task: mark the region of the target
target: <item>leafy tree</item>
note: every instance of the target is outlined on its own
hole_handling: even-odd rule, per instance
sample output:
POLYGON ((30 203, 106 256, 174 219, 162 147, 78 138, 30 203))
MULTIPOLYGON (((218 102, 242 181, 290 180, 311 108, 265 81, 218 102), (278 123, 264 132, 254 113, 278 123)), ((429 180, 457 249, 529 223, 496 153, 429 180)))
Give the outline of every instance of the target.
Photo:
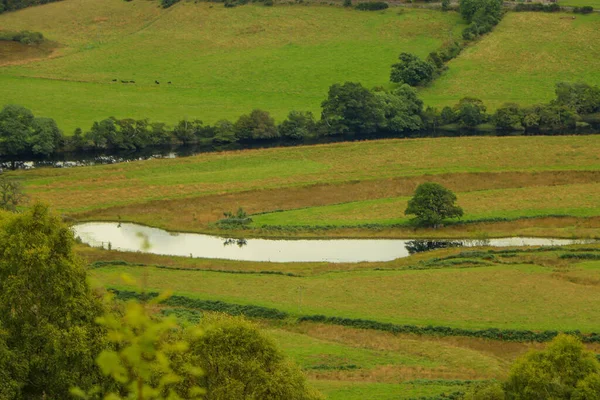
POLYGON ((280 399, 299 400, 312 400, 321 399, 320 395, 307 387, 305 378, 299 369, 288 361, 272 340, 259 331, 256 325, 243 319, 224 316, 210 318, 203 324, 204 334, 196 340, 191 349, 205 373, 204 385, 207 391, 206 400, 246 399, 251 400, 276 400, 280 399))
POLYGON ((0 143, 8 155, 19 155, 29 150, 29 141, 32 130, 32 126, 34 119, 33 113, 29 110, 21 106, 15 105, 6 105, 0 113, 0 143))
POLYGON ((30 141, 31 149, 34 154, 49 155, 53 153, 63 145, 63 135, 61 131, 54 120, 50 118, 43 118, 39 117, 34 119, 32 125, 33 131, 29 140, 30 141))
POLYGON ((16 211, 18 206, 23 203, 26 197, 23 192, 21 183, 17 181, 13 180, 9 180, 8 178, 0 176, 0 209, 10 211, 16 211))
POLYGON ((555 89, 556 97, 555 104, 569 108, 579 113, 584 114, 592 113, 600 111, 600 86, 593 86, 583 83, 567 83, 563 82, 556 84, 555 89))
POLYGON ((24 360, 20 360, 13 352, 9 350, 6 341, 6 334, 2 329, 1 323, 0 325, 0 399, 18 399, 19 397, 20 389, 24 381, 24 360))
POLYGON ((572 399, 576 392, 576 387, 579 387, 577 396, 586 396, 598 383, 597 377, 600 370, 600 365, 592 352, 585 350, 580 340, 573 336, 561 334, 554 339, 544 351, 531 351, 516 361, 512 366, 508 380, 504 386, 507 400, 521 400, 572 399))
POLYGON ((571 397, 571 400, 600 400, 600 374, 590 374, 585 378, 577 383, 576 388, 571 397))
POLYGON ((405 53, 401 53, 399 57, 400 62, 392 65, 392 69, 390 77, 391 82, 400 83, 405 83, 411 86, 416 86, 423 85, 429 82, 433 79, 436 70, 435 66, 428 62, 422 60, 414 54, 405 53))
POLYGON ((277 138, 279 135, 273 119, 268 112, 256 109, 248 115, 241 115, 235 125, 236 137, 240 140, 260 140, 277 138))
POLYGON ((459 102, 454 108, 458 121, 463 126, 469 128, 473 128, 487 120, 486 108, 482 101, 478 99, 469 97, 465 97, 459 101, 459 102))
POLYGON ((3 328, 6 347, 22 364, 17 377, 20 388, 17 399, 39 399, 43 398, 62 399, 69 398, 69 388, 76 384, 86 388, 99 380, 99 372, 93 361, 105 346, 103 329, 93 321, 105 311, 101 302, 92 292, 86 280, 86 269, 73 253, 74 238, 70 229, 66 226, 44 206, 36 204, 28 212, 14 216, 5 221, 0 232, 0 324, 3 328))
POLYGON ((496 24, 500 20, 502 13, 502 0, 459 0, 459 9, 462 17, 469 23, 476 22, 480 22, 486 18, 490 18, 496 20, 496 24))
POLYGON ((505 395, 502 386, 499 382, 492 382, 490 383, 478 384, 474 385, 465 393, 464 400, 505 400, 505 395))
POLYGON ((235 129, 235 127, 233 123, 227 120, 220 120, 215 123, 214 128, 214 140, 219 143, 229 143, 236 142, 237 140, 235 129))
POLYGON ((452 124, 453 123, 457 122, 457 121, 459 117, 455 111, 450 107, 447 106, 443 108, 440 116, 442 125, 452 124))
MULTIPOLYGON (((102 351, 97 359, 97 363, 105 376, 112 381, 113 389, 108 391, 98 385, 87 391, 77 387, 71 390, 72 394, 84 399, 91 399, 101 395, 105 400, 132 399, 144 400, 161 399, 177 400, 184 399, 202 399, 205 391, 198 386, 202 370, 183 359, 189 351, 189 342, 181 335, 175 336, 181 330, 174 317, 158 319, 152 317, 144 305, 132 301, 126 304, 125 312, 121 315, 114 313, 108 313, 98 319, 99 323, 107 329, 107 335, 113 346, 102 351)), ((200 331, 190 327, 186 333, 190 337, 200 336, 200 331)), ((150 303, 156 304, 169 296, 159 296, 150 303)))
POLYGON ((427 182, 418 186, 413 196, 408 202, 408 206, 405 211, 405 215, 415 215, 415 220, 418 224, 431 227, 435 227, 441 224, 447 218, 461 217, 464 214, 462 208, 454 204, 457 198, 453 192, 439 184, 427 182))
POLYGON ((300 139, 313 135, 316 129, 316 125, 313 114, 311 112, 291 111, 288 115, 287 119, 282 122, 279 126, 278 129, 282 137, 294 139, 300 139))
POLYGON ((329 88, 328 98, 322 102, 322 114, 321 118, 328 134, 334 135, 352 133, 350 134, 362 135, 374 133, 377 129, 379 125, 385 122, 385 117, 380 102, 372 92, 358 83, 347 82, 342 85, 336 83, 329 88))
POLYGON ((523 128, 522 121, 523 113, 518 104, 512 103, 508 103, 497 109, 493 117, 493 121, 498 128, 506 130, 522 130, 523 128))
POLYGON ((423 121, 421 117, 423 103, 418 97, 415 89, 405 84, 391 92, 381 91, 375 91, 375 94, 380 104, 379 108, 383 114, 384 119, 379 125, 380 129, 395 133, 399 133, 407 131, 415 131, 423 128, 423 121))
POLYGON ((181 120, 178 124, 173 130, 173 134, 177 140, 181 141, 184 144, 188 144, 193 143, 197 141, 197 132, 201 129, 202 125, 202 121, 196 120, 193 121, 181 120))
POLYGON ((87 144, 82 132, 81 128, 76 128, 73 134, 68 140, 68 145, 73 149, 83 149, 86 145, 87 144))

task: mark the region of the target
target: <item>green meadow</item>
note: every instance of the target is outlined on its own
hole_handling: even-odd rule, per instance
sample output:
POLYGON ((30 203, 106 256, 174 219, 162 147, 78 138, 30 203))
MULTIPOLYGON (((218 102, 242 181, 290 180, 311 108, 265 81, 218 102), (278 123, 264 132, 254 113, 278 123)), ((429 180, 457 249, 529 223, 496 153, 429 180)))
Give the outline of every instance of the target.
POLYGON ((592 44, 600 41, 600 14, 580 15, 557 13, 513 13, 507 13, 492 33, 485 36, 462 52, 460 56, 448 63, 449 69, 429 87, 420 92, 425 103, 441 107, 455 104, 460 98, 468 96, 481 99, 491 110, 507 102, 514 102, 524 105, 530 105, 550 101, 554 96, 554 86, 557 82, 568 81, 580 81, 595 85, 600 84, 600 71, 597 66, 600 58, 600 48, 592 44))
POLYGON ((120 0, 66 0, 59 2, 0 15, 0 29, 39 31, 60 46, 49 58, 0 66, 0 96, 4 103, 16 103, 31 108, 36 115, 53 117, 69 135, 76 126, 88 130, 92 122, 109 116, 143 118, 172 123, 184 118, 201 120, 211 123, 224 118, 233 119, 256 108, 268 110, 280 121, 292 110, 309 110, 317 114, 331 84, 358 80, 366 86, 388 86, 390 66, 401 52, 412 52, 424 57, 451 37, 459 34, 463 25, 458 14, 419 10, 389 9, 383 12, 369 13, 329 6, 309 5, 265 7, 258 4, 226 9, 220 4, 182 2, 166 10, 159 9, 154 2, 124 2, 120 0), (121 80, 132 80, 136 83, 121 84, 121 80))
MULTIPOLYGON (((173 289, 174 293, 203 299, 218 300, 239 304, 251 304, 275 308, 297 315, 322 315, 364 319, 403 324, 448 326, 463 328, 487 328, 549 330, 580 330, 586 332, 596 331, 600 312, 595 305, 600 298, 596 285, 576 284, 554 274, 552 268, 518 263, 506 265, 500 261, 489 265, 470 268, 451 267, 422 270, 333 272, 303 278, 276 275, 230 274, 209 271, 177 270, 149 267, 107 266, 93 270, 92 274, 102 285, 132 290, 137 288, 123 283, 122 275, 126 274, 145 284, 145 289, 163 291, 173 289), (302 287, 302 297, 298 295, 298 287, 302 287)), ((596 262, 590 266, 597 272, 600 263, 596 262)), ((468 266, 471 260, 467 257, 462 262, 468 266)))
MULTIPOLYGON (((600 205, 599 201, 600 183, 591 184, 550 186, 488 190, 458 193, 458 203, 465 211, 464 220, 477 220, 497 218, 516 219, 526 217, 537 217, 549 215, 556 215, 580 217, 592 217, 600 214, 600 205)), ((399 197, 355 202, 256 215, 253 219, 253 225, 302 226, 336 225, 341 226, 369 224, 396 224, 407 223, 411 217, 403 214, 410 197, 399 197)))

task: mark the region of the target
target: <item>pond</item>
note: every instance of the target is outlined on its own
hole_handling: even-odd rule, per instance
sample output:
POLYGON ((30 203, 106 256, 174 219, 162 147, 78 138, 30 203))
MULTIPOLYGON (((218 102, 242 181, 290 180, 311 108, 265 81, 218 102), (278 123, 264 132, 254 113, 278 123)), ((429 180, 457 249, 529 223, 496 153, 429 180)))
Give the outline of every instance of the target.
POLYGON ((286 262, 334 262, 388 261, 398 258, 406 257, 414 253, 432 250, 437 248, 452 247, 492 246, 496 247, 517 246, 559 246, 583 242, 577 240, 515 237, 483 240, 413 240, 391 239, 321 239, 309 240, 289 239, 285 240, 267 239, 232 239, 202 234, 170 232, 160 229, 129 223, 101 222, 89 222, 73 226, 74 235, 88 245, 124 251, 137 251, 165 255, 247 261, 286 262))

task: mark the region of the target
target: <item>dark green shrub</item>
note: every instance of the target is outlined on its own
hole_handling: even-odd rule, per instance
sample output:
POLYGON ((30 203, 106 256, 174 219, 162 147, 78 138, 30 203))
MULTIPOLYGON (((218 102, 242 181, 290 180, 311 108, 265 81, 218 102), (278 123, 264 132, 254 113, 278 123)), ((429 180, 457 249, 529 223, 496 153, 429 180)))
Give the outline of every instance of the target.
POLYGON ((573 12, 573 13, 586 14, 592 13, 594 10, 592 6, 585 6, 581 7, 574 7, 573 12))
POLYGON ((343 5, 345 7, 351 7, 352 5, 352 0, 344 0, 343 5))
MULTIPOLYGON (((242 305, 227 303, 220 301, 214 301, 197 299, 180 296, 175 295, 160 303, 167 306, 195 309, 217 312, 221 312, 232 315, 243 315, 254 318, 277 319, 285 319, 289 315, 285 312, 270 308, 260 306, 248 305, 242 305)), ((131 291, 125 291, 113 289, 108 289, 113 293, 117 299, 125 301, 131 300, 144 301, 157 297, 158 293, 154 292, 146 293, 139 293, 131 291)))
POLYGON ((355 8, 358 10, 365 11, 372 11, 383 10, 389 8, 389 7, 388 3, 384 2, 364 2, 357 4, 355 8))
POLYGON ((405 83, 411 86, 416 86, 423 85, 429 82, 433 79, 436 70, 435 66, 428 62, 422 60, 416 55, 408 53, 400 53, 399 58, 400 62, 392 65, 392 69, 390 77, 390 81, 396 83, 405 83))
POLYGON ((161 0, 161 4, 162 8, 168 8, 180 1, 181 0, 161 0))

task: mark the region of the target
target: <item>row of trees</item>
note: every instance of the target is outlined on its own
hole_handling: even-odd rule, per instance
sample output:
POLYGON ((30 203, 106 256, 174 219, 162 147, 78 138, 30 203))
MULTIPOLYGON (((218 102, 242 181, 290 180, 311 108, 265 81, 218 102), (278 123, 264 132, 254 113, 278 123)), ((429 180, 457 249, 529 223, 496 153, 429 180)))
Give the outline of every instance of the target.
POLYGON ((237 121, 221 120, 212 125, 204 124, 199 120, 182 120, 172 128, 163 123, 143 120, 109 118, 94 123, 87 133, 77 128, 71 137, 65 137, 53 119, 36 117, 22 106, 9 105, 0 111, 0 155, 15 156, 31 154, 48 155, 62 151, 111 150, 136 150, 148 147, 184 143, 251 143, 279 139, 299 140, 321 136, 352 135, 356 137, 368 137, 374 135, 413 136, 426 136, 441 129, 475 129, 483 124, 488 124, 488 129, 509 132, 519 131, 527 133, 559 131, 585 126, 581 116, 600 112, 600 87, 579 83, 560 83, 556 85, 556 98, 548 104, 522 107, 517 104, 504 104, 491 115, 482 101, 474 98, 463 98, 456 105, 439 110, 429 107, 425 109, 415 90, 406 83, 390 91, 379 88, 369 89, 358 83, 347 82, 330 86, 326 101, 322 102, 321 118, 317 121, 311 112, 293 111, 278 125, 267 111, 257 109, 239 117, 237 121))
MULTIPOLYGON (((270 338, 261 333, 255 325, 242 319, 229 317, 203 317, 201 327, 178 324, 174 319, 160 319, 151 312, 157 305, 148 307, 132 302, 126 305, 112 301, 101 289, 92 289, 88 283, 86 269, 73 252, 74 240, 71 230, 44 206, 35 204, 29 211, 20 215, 0 211, 0 347, 0 399, 68 399, 74 396, 87 399, 187 399, 198 398, 219 400, 236 399, 270 399, 315 400, 322 397, 307 387, 305 379, 298 367, 290 363, 270 338)), ((156 305, 166 297, 155 298, 156 305)))
POLYGON ((473 98, 463 98, 454 107, 445 107, 440 111, 431 108, 425 109, 425 119, 428 129, 454 124, 464 128, 471 129, 485 123, 489 123, 491 128, 507 132, 515 132, 519 131, 527 133, 559 131, 569 129, 574 129, 579 126, 588 126, 582 120, 582 116, 600 112, 600 87, 581 83, 558 83, 555 88, 556 98, 549 103, 525 107, 512 103, 507 103, 500 107, 492 114, 487 114, 487 108, 481 100, 473 98))
MULTIPOLYGON (((407 84, 411 86, 425 86, 437 77, 447 69, 446 62, 456 57, 462 50, 467 42, 473 40, 489 31, 500 22, 503 15, 502 0, 459 0, 459 9, 462 17, 469 24, 463 31, 462 35, 464 42, 453 40, 447 41, 439 51, 431 52, 424 61, 416 55, 408 53, 400 53, 398 62, 392 65, 390 77, 390 82, 407 84)), ((441 2, 443 10, 449 10, 449 0, 441 2)))

